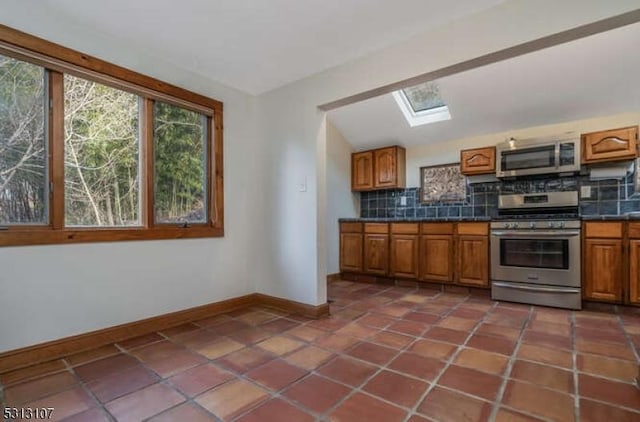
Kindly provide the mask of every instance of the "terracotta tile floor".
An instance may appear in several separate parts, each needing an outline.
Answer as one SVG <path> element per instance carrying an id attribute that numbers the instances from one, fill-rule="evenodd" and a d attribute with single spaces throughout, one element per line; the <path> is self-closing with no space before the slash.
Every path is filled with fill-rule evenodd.
<path id="1" fill-rule="evenodd" d="M 270 310 L 252 308 L 202 320 L 0 376 L 2 404 L 9 407 L 55 407 L 53 419 L 69 421 L 345 421 L 549 421 L 640 421 L 640 390 L 635 386 L 640 348 L 640 312 L 604 313 L 589 311 L 577 312 L 491 301 L 486 298 L 421 289 L 374 285 L 338 281 L 329 285 L 332 317 L 314 321 Z"/>

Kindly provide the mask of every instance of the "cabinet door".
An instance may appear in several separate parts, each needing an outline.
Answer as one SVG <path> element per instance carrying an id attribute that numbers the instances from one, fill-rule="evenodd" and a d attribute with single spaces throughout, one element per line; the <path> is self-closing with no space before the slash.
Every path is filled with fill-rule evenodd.
<path id="1" fill-rule="evenodd" d="M 390 266 L 390 275 L 396 277 L 412 278 L 417 279 L 418 275 L 419 235 L 406 235 L 392 235 L 390 249 L 391 259 Z"/>
<path id="2" fill-rule="evenodd" d="M 432 281 L 453 282 L 453 236 L 449 235 L 422 235 L 421 239 L 420 258 L 420 280 Z"/>
<path id="3" fill-rule="evenodd" d="M 397 172 L 396 147 L 388 147 L 390 148 L 379 149 L 374 151 L 374 187 L 395 187 L 397 183 Z"/>
<path id="4" fill-rule="evenodd" d="M 621 239 L 585 239 L 584 265 L 583 266 L 584 275 L 583 280 L 583 294 L 584 298 L 602 301 L 609 301 L 616 302 L 622 300 L 623 252 Z"/>
<path id="5" fill-rule="evenodd" d="M 630 240 L 629 259 L 630 299 L 630 303 L 640 304 L 640 240 Z"/>
<path id="6" fill-rule="evenodd" d="M 588 163 L 610 161 L 635 158 L 637 153 L 637 145 L 638 126 L 624 128 L 585 134 L 582 135 L 582 163 Z"/>
<path id="7" fill-rule="evenodd" d="M 356 153 L 352 154 L 352 191 L 368 190 L 373 188 L 373 151 L 366 151 L 364 152 Z"/>
<path id="8" fill-rule="evenodd" d="M 363 235 L 359 233 L 340 233 L 340 270 L 350 272 L 361 272 L 363 269 Z"/>
<path id="9" fill-rule="evenodd" d="M 495 147 L 488 147 L 484 148 L 481 148 L 465 150 L 461 150 L 460 163 L 461 169 L 461 173 L 467 175 L 488 174 L 495 173 L 496 170 L 495 165 L 496 151 Z"/>
<path id="10" fill-rule="evenodd" d="M 366 273 L 380 275 L 386 275 L 388 271 L 389 253 L 389 236 L 381 234 L 372 234 L 366 233 L 364 236 L 364 270 Z"/>
<path id="11" fill-rule="evenodd" d="M 489 265 L 489 242 L 487 236 L 482 236 L 460 235 L 457 240 L 457 282 L 460 283 L 483 287 L 489 287 L 488 269 Z"/>

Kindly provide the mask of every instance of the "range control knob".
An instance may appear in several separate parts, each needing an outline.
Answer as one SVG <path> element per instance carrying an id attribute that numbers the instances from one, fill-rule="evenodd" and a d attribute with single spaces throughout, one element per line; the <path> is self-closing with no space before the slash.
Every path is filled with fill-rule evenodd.
<path id="1" fill-rule="evenodd" d="M 559 222 L 558 226 L 561 228 L 564 228 L 565 227 L 565 223 L 566 222 L 563 221 Z"/>
<path id="2" fill-rule="evenodd" d="M 516 229 L 519 227 L 519 223 L 518 222 L 514 222 L 516 223 L 513 223 L 513 228 L 517 228 Z"/>
<path id="3" fill-rule="evenodd" d="M 505 227 L 506 229 L 510 229 L 511 227 L 511 223 L 507 223 L 509 222 L 505 223 Z"/>
<path id="4" fill-rule="evenodd" d="M 536 223 L 534 222 L 530 222 L 529 224 L 529 228 L 534 229 L 536 227 Z"/>
<path id="5" fill-rule="evenodd" d="M 547 224 L 548 227 L 551 228 L 553 227 L 553 222 L 551 221 L 550 220 Z"/>

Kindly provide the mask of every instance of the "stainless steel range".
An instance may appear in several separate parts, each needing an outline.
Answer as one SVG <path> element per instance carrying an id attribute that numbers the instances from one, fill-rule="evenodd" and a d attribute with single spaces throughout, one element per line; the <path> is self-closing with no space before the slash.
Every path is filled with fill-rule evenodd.
<path id="1" fill-rule="evenodd" d="M 499 195 L 499 221 L 491 222 L 491 255 L 492 295 L 493 299 L 581 310 L 581 226 L 578 216 L 578 191 Z"/>

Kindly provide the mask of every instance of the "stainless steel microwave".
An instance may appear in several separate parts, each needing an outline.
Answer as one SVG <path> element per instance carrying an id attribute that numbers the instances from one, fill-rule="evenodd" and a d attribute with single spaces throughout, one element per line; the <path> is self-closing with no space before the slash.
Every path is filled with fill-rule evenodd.
<path id="1" fill-rule="evenodd" d="M 533 139 L 507 141 L 496 146 L 496 177 L 510 177 L 541 174 L 576 172 L 580 170 L 580 138 L 575 138 L 547 140 Z"/>

